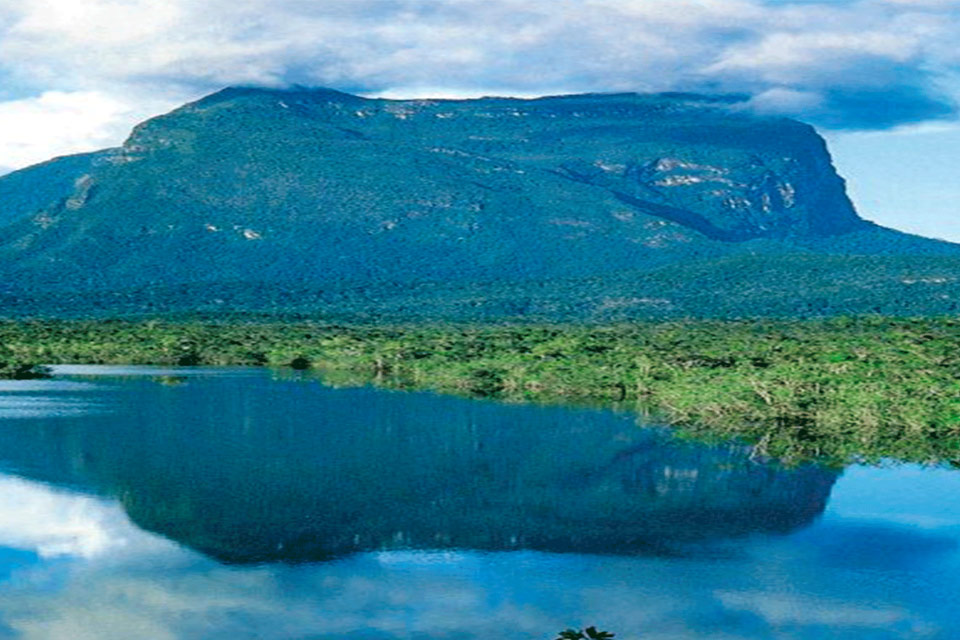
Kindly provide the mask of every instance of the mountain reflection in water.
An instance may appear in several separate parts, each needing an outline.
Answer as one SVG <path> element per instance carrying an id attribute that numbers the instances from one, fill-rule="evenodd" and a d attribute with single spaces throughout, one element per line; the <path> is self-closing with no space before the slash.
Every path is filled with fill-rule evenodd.
<path id="1" fill-rule="evenodd" d="M 17 475 L 117 498 L 136 524 L 227 563 L 317 562 L 360 551 L 392 549 L 535 550 L 561 552 L 674 554 L 711 541 L 755 533 L 786 533 L 808 525 L 823 511 L 837 472 L 814 467 L 787 469 L 750 459 L 749 449 L 740 445 L 709 446 L 675 439 L 667 429 L 637 427 L 634 416 L 607 411 L 506 405 L 418 393 L 395 393 L 371 389 L 332 389 L 310 379 L 271 379 L 268 373 L 248 372 L 186 376 L 171 386 L 162 378 L 136 377 L 98 388 L 97 399 L 111 408 L 84 415 L 7 422 L 0 434 L 0 466 Z"/>

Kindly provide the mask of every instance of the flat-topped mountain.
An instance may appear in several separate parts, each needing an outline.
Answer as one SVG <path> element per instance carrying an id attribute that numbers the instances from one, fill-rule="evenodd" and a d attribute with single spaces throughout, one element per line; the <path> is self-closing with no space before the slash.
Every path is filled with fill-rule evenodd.
<path id="1" fill-rule="evenodd" d="M 209 311 L 293 311 L 366 318 L 617 318 L 688 315 L 800 315 L 856 312 L 947 313 L 957 309 L 960 246 L 885 230 L 858 217 L 815 129 L 795 121 L 751 115 L 732 100 L 683 94 L 558 96 L 537 99 L 411 100 L 368 99 L 325 89 L 278 90 L 229 88 L 140 125 L 120 148 L 55 160 L 0 177 L 0 301 L 4 314 L 74 315 Z"/>

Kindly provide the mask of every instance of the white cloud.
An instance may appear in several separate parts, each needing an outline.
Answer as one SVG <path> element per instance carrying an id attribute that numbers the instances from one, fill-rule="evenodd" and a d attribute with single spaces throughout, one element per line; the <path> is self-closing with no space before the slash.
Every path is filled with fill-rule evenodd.
<path id="1" fill-rule="evenodd" d="M 731 47 L 717 63 L 707 68 L 710 73 L 748 73 L 751 79 L 779 83 L 799 83 L 812 77 L 834 76 L 841 72 L 847 72 L 850 65 L 854 65 L 865 56 L 888 60 L 892 63 L 904 63 L 919 53 L 919 42 L 909 34 L 902 35 L 885 32 L 865 32 L 857 33 L 829 32 L 772 33 L 748 45 Z M 850 78 L 848 82 L 861 83 L 865 78 Z M 825 64 L 828 59 L 832 64 Z"/>
<path id="2" fill-rule="evenodd" d="M 83 152 L 117 144 L 125 134 L 129 120 L 145 114 L 142 107 L 136 109 L 116 98 L 97 91 L 48 91 L 37 97 L 0 103 L 0 165 L 15 167 L 43 161 L 54 155 Z"/>
<path id="3" fill-rule="evenodd" d="M 891 528 L 887 510 L 876 522 L 868 519 L 874 506 L 863 492 L 876 491 L 877 478 L 902 488 L 894 510 L 912 517 L 949 492 L 941 486 L 951 472 L 911 471 L 889 475 L 879 470 L 853 468 L 843 480 L 854 487 L 835 493 L 827 523 L 795 536 L 754 537 L 719 546 L 704 556 L 675 557 L 556 554 L 525 551 L 512 553 L 402 551 L 359 554 L 333 562 L 298 565 L 223 566 L 134 526 L 115 500 L 92 497 L 9 476 L 0 477 L 0 546 L 36 551 L 45 560 L 19 568 L 4 585 L 0 625 L 26 640 L 162 638 L 429 637 L 489 638 L 508 628 L 516 638 L 540 638 L 567 625 L 601 624 L 622 636 L 666 639 L 767 638 L 780 632 L 810 638 L 829 632 L 838 637 L 859 637 L 893 629 L 895 637 L 942 637 L 955 621 L 950 607 L 928 594 L 947 593 L 955 586 L 958 535 L 955 510 L 938 522 L 905 520 L 930 529 Z M 904 573 L 897 557 L 888 558 L 905 579 L 889 583 L 865 578 L 864 568 L 830 561 L 830 549 L 860 548 L 864 542 L 893 534 L 909 547 L 935 540 L 935 553 Z M 853 517 L 856 527 L 837 526 Z M 921 590 L 910 580 L 922 575 Z"/>
<path id="4" fill-rule="evenodd" d="M 904 5 L 912 7 L 937 9 L 955 7 L 960 7 L 960 0 L 879 0 L 880 2 L 892 5 Z"/>
<path id="5" fill-rule="evenodd" d="M 626 638 L 705 640 L 721 638 L 759 639 L 782 633 L 814 638 L 828 630 L 837 637 L 854 638 L 892 628 L 909 629 L 910 637 L 939 637 L 952 621 L 946 608 L 921 598 L 902 605 L 909 588 L 881 590 L 862 578 L 836 581 L 836 573 L 817 574 L 816 562 L 803 554 L 789 558 L 773 547 L 769 554 L 732 563 L 693 557 L 680 562 L 639 557 L 568 556 L 563 554 L 422 554 L 419 563 L 393 562 L 369 553 L 333 563 L 303 566 L 221 567 L 204 562 L 107 567 L 77 566 L 54 592 L 34 587 L 51 583 L 40 566 L 22 588 L 6 593 L 2 621 L 25 640 L 163 638 L 398 638 L 425 637 L 474 639 L 496 637 L 540 638 L 569 625 L 600 624 Z M 806 594 L 756 589 L 761 578 L 771 584 L 804 585 Z M 949 574 L 935 576 L 946 587 Z"/>
<path id="6" fill-rule="evenodd" d="M 49 487 L 42 484 L 11 477 L 0 477 L 0 546 L 31 551 L 44 558 L 68 556 L 90 559 L 110 554 L 117 555 L 129 547 L 137 554 L 143 554 L 145 550 L 172 546 L 136 528 L 118 504 Z"/>
<path id="7" fill-rule="evenodd" d="M 748 591 L 724 593 L 718 593 L 718 599 L 731 610 L 747 610 L 758 614 L 775 627 L 782 627 L 790 625 L 822 626 L 828 628 L 842 628 L 879 629 L 888 628 L 904 619 L 906 612 L 893 606 L 882 607 L 870 607 L 848 603 L 841 600 L 831 602 L 827 599 L 788 593 L 765 592 L 758 590 L 752 592 Z"/>
<path id="8" fill-rule="evenodd" d="M 99 144 L 117 144 L 137 118 L 231 84 L 282 85 L 295 82 L 398 96 L 424 96 L 427 89 L 445 96 L 524 95 L 586 91 L 665 90 L 745 92 L 795 115 L 808 103 L 818 105 L 811 117 L 831 116 L 834 124 L 869 128 L 933 118 L 947 111 L 936 93 L 942 79 L 957 74 L 960 3 L 952 0 L 854 0 L 832 3 L 798 3 L 751 0 L 133 0 L 0 0 L 0 72 L 16 87 L 32 87 L 34 96 L 3 108 L 0 135 L 0 165 L 14 165 Z M 898 106 L 876 123 L 856 94 L 860 91 L 884 91 Z M 72 96 L 73 111 L 49 107 L 50 96 Z M 52 133 L 34 144 L 28 139 L 42 121 Z M 789 112 L 786 96 L 804 96 Z"/>
<path id="9" fill-rule="evenodd" d="M 774 88 L 762 92 L 754 96 L 747 105 L 761 113 L 777 114 L 782 113 L 796 113 L 802 111 L 812 111 L 819 108 L 822 104 L 823 100 L 821 96 L 815 92 L 803 91 L 781 88 Z"/>

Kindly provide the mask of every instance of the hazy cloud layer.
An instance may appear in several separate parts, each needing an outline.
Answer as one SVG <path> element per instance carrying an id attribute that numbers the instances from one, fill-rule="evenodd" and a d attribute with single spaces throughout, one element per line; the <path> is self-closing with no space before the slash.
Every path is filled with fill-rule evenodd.
<path id="1" fill-rule="evenodd" d="M 61 146 L 66 150 L 99 145 L 145 113 L 161 110 L 229 84 L 281 85 L 298 83 L 395 96 L 506 94 L 517 95 L 590 91 L 653 91 L 672 90 L 746 93 L 758 110 L 799 116 L 833 128 L 883 128 L 953 115 L 956 73 L 960 64 L 960 0 L 862 0 L 826 3 L 747 0 L 213 0 L 0 0 L 0 96 L 20 100 L 13 107 L 0 103 L 0 118 L 13 122 L 0 131 L 0 166 L 31 162 L 46 144 L 31 149 L 7 139 L 47 129 L 37 122 L 57 122 L 48 130 L 56 131 L 80 109 L 89 115 L 90 126 L 72 125 Z M 51 108 L 44 94 L 74 99 L 75 108 Z"/>

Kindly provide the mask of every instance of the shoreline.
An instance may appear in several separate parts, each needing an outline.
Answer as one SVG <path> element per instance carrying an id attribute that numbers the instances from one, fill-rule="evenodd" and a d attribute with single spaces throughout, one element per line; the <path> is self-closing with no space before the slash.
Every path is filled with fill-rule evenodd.
<path id="1" fill-rule="evenodd" d="M 875 462 L 887 459 L 919 463 L 960 463 L 960 320 L 949 318 L 914 319 L 865 317 L 824 320 L 651 322 L 625 325 L 420 325 L 401 327 L 326 325 L 315 323 L 219 323 L 148 321 L 0 321 L 0 345 L 8 358 L 22 363 L 289 366 L 320 371 L 332 384 L 371 384 L 400 390 L 428 390 L 516 402 L 583 403 L 655 415 L 695 438 L 740 438 L 755 445 L 759 454 L 788 461 Z"/>

